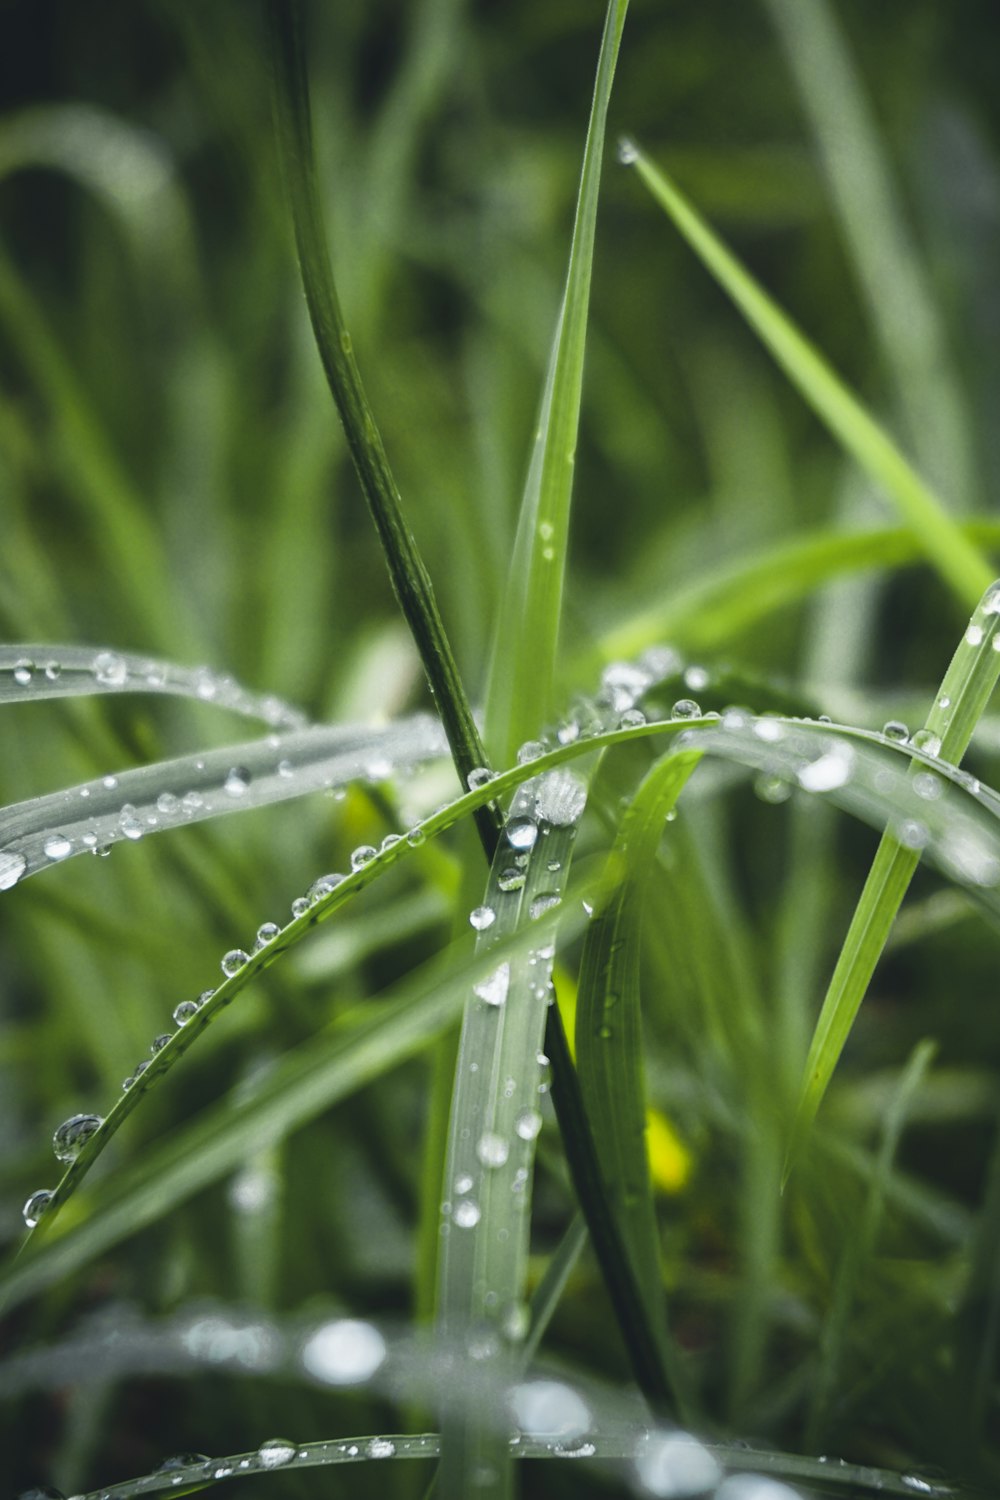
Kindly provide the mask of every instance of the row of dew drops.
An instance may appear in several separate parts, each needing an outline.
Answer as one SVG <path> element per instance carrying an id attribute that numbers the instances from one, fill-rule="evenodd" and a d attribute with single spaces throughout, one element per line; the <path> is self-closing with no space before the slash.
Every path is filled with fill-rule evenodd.
<path id="1" fill-rule="evenodd" d="M 396 1386 L 412 1398 L 425 1396 L 427 1375 L 440 1374 L 442 1400 L 469 1401 L 467 1377 L 448 1348 L 436 1359 L 431 1350 L 405 1342 L 394 1348 L 371 1321 L 339 1316 L 316 1325 L 295 1340 L 295 1362 L 310 1381 L 341 1390 L 385 1383 L 385 1366 L 398 1364 Z M 632 1488 L 657 1500 L 689 1500 L 711 1494 L 718 1500 L 799 1500 L 795 1491 L 782 1481 L 749 1472 L 731 1472 L 733 1449 L 722 1459 L 690 1433 L 676 1429 L 635 1427 L 630 1421 L 617 1451 L 629 1459 Z M 599 1391 L 588 1397 L 563 1380 L 533 1374 L 508 1384 L 501 1379 L 492 1411 L 507 1433 L 512 1454 L 584 1459 L 602 1457 L 600 1431 L 608 1429 Z M 215 1459 L 198 1452 L 179 1452 L 165 1459 L 152 1473 L 115 1489 L 116 1494 L 137 1494 L 311 1463 L 380 1460 L 439 1452 L 435 1436 L 376 1436 L 303 1444 L 278 1436 L 267 1439 L 251 1454 Z M 226 1317 L 209 1316 L 190 1321 L 181 1338 L 189 1353 L 218 1365 L 233 1363 L 275 1372 L 284 1366 L 283 1335 L 276 1326 L 263 1323 L 238 1326 Z M 904 1492 L 931 1500 L 945 1500 L 956 1492 L 949 1486 L 918 1474 L 892 1475 Z M 21 1493 L 18 1500 L 65 1500 L 60 1491 L 42 1485 Z M 865 1470 L 865 1482 L 880 1490 L 889 1476 L 882 1470 Z M 485 1355 L 475 1342 L 469 1342 L 468 1357 L 481 1362 Z M 820 1460 L 834 1470 L 840 1461 Z"/>
<path id="2" fill-rule="evenodd" d="M 606 666 L 596 698 L 579 698 L 572 713 L 551 735 L 524 743 L 517 752 L 517 762 L 524 766 L 556 748 L 618 728 L 636 728 L 648 722 L 638 700 L 659 682 L 679 675 L 689 691 L 704 691 L 712 686 L 711 673 L 701 665 L 686 665 L 671 647 L 654 647 L 643 653 L 636 662 L 619 661 Z M 823 793 L 844 784 L 850 774 L 850 754 L 838 749 L 801 768 L 797 781 L 806 790 Z M 71 1164 L 104 1122 L 100 1115 L 85 1113 L 72 1115 L 54 1132 L 53 1147 L 58 1161 Z M 499 878 L 500 889 L 514 891 L 524 884 L 524 872 L 517 862 L 529 852 L 537 837 L 538 823 L 532 816 L 510 818 L 505 833 L 516 860 Z M 753 720 L 748 711 L 736 708 L 704 713 L 696 699 L 682 696 L 671 705 L 670 721 L 720 720 L 724 727 L 743 728 Z M 886 743 L 907 744 L 933 757 L 941 752 L 940 738 L 926 729 L 911 734 L 903 722 L 889 719 L 881 732 Z M 424 842 L 424 830 L 417 824 L 405 834 L 388 833 L 378 847 L 363 843 L 351 853 L 351 872 L 360 870 L 387 849 L 405 840 L 413 848 Z M 343 873 L 324 874 L 290 905 L 296 920 L 347 878 Z M 124 660 L 102 652 L 94 661 L 94 677 L 113 685 L 126 681 Z M 754 784 L 760 798 L 776 804 L 790 795 L 791 787 L 785 779 L 762 772 Z M 25 1224 L 34 1229 L 54 1197 L 52 1189 L 38 1189 L 27 1198 L 22 1211 Z M 181 1001 L 172 1012 L 176 1027 L 182 1027 L 216 992 L 207 988 L 194 1000 Z M 224 977 L 231 978 L 251 959 L 246 949 L 233 948 L 220 960 Z M 241 767 L 232 767 L 222 785 L 235 798 L 246 792 L 250 775 Z M 483 904 L 470 911 L 469 922 L 476 931 L 483 932 L 497 920 L 493 906 Z M 930 799 L 939 794 L 941 785 L 930 772 L 914 778 L 914 791 Z M 781 739 L 784 730 L 777 720 L 762 718 L 753 727 L 761 739 Z M 254 952 L 271 945 L 282 929 L 267 921 L 257 929 Z M 62 835 L 53 834 L 44 847 L 53 861 L 66 857 L 72 847 Z M 494 976 L 476 989 L 489 1003 L 502 1003 L 504 988 Z M 541 892 L 532 902 L 531 918 L 541 917 L 560 898 Z M 468 774 L 469 790 L 484 787 L 498 773 L 479 767 Z M 11 872 L 0 852 L 0 890 L 14 884 L 22 871 Z M 134 810 L 126 805 L 120 821 L 125 836 L 136 838 Z M 14 677 L 27 685 L 36 668 L 26 661 L 13 667 Z M 183 807 L 183 800 L 165 792 L 159 800 L 166 814 Z M 123 1090 L 131 1089 L 150 1065 L 143 1059 L 123 1084 Z M 981 628 L 971 624 L 964 640 L 976 647 L 984 640 Z M 154 1056 L 172 1039 L 169 1032 L 156 1036 L 150 1050 Z M 951 705 L 944 696 L 937 701 L 939 709 L 946 712 Z M 822 714 L 815 722 L 828 725 L 832 720 Z M 964 778 L 974 791 L 979 787 L 972 777 Z M 1000 651 L 1000 632 L 991 642 Z M 919 840 L 919 829 L 912 830 L 912 843 Z M 43 669 L 47 673 L 57 670 L 54 664 Z"/>

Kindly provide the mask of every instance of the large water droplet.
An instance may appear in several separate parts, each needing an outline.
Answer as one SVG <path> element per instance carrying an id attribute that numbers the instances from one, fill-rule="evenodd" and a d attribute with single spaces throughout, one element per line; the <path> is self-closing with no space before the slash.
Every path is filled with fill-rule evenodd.
<path id="1" fill-rule="evenodd" d="M 525 885 L 526 876 L 523 870 L 513 867 L 509 867 L 501 872 L 497 879 L 498 888 L 503 892 L 510 893 L 519 890 Z"/>
<path id="2" fill-rule="evenodd" d="M 842 787 L 850 780 L 854 759 L 853 751 L 848 747 L 838 745 L 809 764 L 801 768 L 797 775 L 798 784 L 805 790 L 815 792 L 826 792 Z"/>
<path id="3" fill-rule="evenodd" d="M 154 1056 L 162 1050 L 173 1039 L 171 1034 L 163 1033 L 155 1037 L 150 1047 L 150 1051 Z"/>
<path id="4" fill-rule="evenodd" d="M 522 1140 L 529 1141 L 534 1140 L 541 1131 L 543 1122 L 541 1114 L 537 1111 L 532 1109 L 525 1109 L 518 1114 L 515 1121 L 515 1131 Z"/>
<path id="5" fill-rule="evenodd" d="M 221 960 L 221 967 L 223 974 L 227 977 L 233 977 L 249 960 L 249 956 L 244 950 L 235 949 L 227 952 Z"/>
<path id="6" fill-rule="evenodd" d="M 502 1006 L 506 1000 L 509 986 L 510 970 L 509 962 L 503 962 L 491 974 L 474 985 L 474 993 L 486 1003 L 495 1007 Z"/>
<path id="7" fill-rule="evenodd" d="M 504 1137 L 494 1132 L 485 1132 L 480 1138 L 476 1147 L 477 1156 L 481 1163 L 488 1168 L 495 1169 L 502 1167 L 507 1161 L 509 1154 L 509 1144 Z"/>
<path id="8" fill-rule="evenodd" d="M 367 1380 L 381 1367 L 387 1353 L 385 1341 L 379 1331 L 369 1323 L 352 1319 L 338 1319 L 322 1325 L 308 1337 L 302 1348 L 302 1364 L 310 1375 L 328 1384 L 340 1386 L 356 1385 Z"/>
<path id="9" fill-rule="evenodd" d="M 691 1435 L 681 1432 L 660 1433 L 653 1432 L 646 1435 L 638 1445 L 635 1458 L 636 1473 L 647 1494 L 669 1500 L 698 1495 L 713 1490 L 723 1476 L 720 1466 L 708 1450 Z"/>
<path id="10" fill-rule="evenodd" d="M 974 648 L 978 648 L 982 643 L 984 633 L 981 627 L 975 624 L 970 624 L 965 633 L 964 639 L 967 644 Z"/>
<path id="11" fill-rule="evenodd" d="M 592 1423 L 591 1413 L 584 1399 L 573 1389 L 560 1381 L 548 1380 L 531 1380 L 516 1386 L 511 1393 L 510 1403 L 517 1426 L 526 1436 L 567 1440 L 581 1437 L 589 1431 Z"/>
<path id="12" fill-rule="evenodd" d="M 536 793 L 536 805 L 539 816 L 552 825 L 558 827 L 568 827 L 578 823 L 586 806 L 587 786 L 577 775 L 565 768 L 558 768 L 542 776 Z"/>
<path id="13" fill-rule="evenodd" d="M 387 1438 L 377 1438 L 370 1439 L 366 1445 L 366 1452 L 371 1459 L 385 1459 L 393 1457 L 396 1451 L 394 1442 Z"/>
<path id="14" fill-rule="evenodd" d="M 199 1008 L 198 1002 L 192 1000 L 188 1000 L 179 1003 L 174 1009 L 172 1014 L 175 1024 L 180 1027 L 190 1020 L 192 1016 L 196 1014 Z"/>
<path id="15" fill-rule="evenodd" d="M 671 710 L 671 717 L 675 719 L 691 719 L 701 716 L 701 706 L 694 700 L 687 698 L 681 698 L 674 703 Z"/>
<path id="16" fill-rule="evenodd" d="M 90 1138 L 100 1127 L 103 1122 L 102 1117 L 94 1114 L 77 1114 L 64 1121 L 56 1130 L 53 1137 L 53 1149 L 58 1160 L 68 1163 L 74 1161 Z"/>
<path id="17" fill-rule="evenodd" d="M 368 845 L 360 845 L 352 852 L 351 859 L 351 865 L 352 871 L 357 871 L 367 864 L 376 857 L 377 851 L 374 846 Z"/>
<path id="18" fill-rule="evenodd" d="M 536 821 L 529 817 L 517 817 L 512 819 L 507 823 L 505 831 L 508 842 L 514 848 L 520 851 L 529 851 L 534 845 L 538 836 L 538 826 Z"/>
<path id="19" fill-rule="evenodd" d="M 494 923 L 496 916 L 494 909 L 488 905 L 481 905 L 470 912 L 469 919 L 470 923 L 475 930 L 482 931 L 488 928 Z"/>
<path id="20" fill-rule="evenodd" d="M 258 951 L 272 943 L 279 934 L 281 930 L 277 923 L 267 922 L 261 924 L 257 931 L 254 948 Z"/>
<path id="21" fill-rule="evenodd" d="M 897 720 L 889 720 L 884 724 L 882 732 L 884 737 L 888 740 L 901 743 L 907 741 L 909 737 L 909 728 L 904 722 Z"/>
<path id="22" fill-rule="evenodd" d="M 21 686 L 29 686 L 33 678 L 35 669 L 33 662 L 25 658 L 21 658 L 14 664 L 13 675 L 16 683 Z"/>
<path id="23" fill-rule="evenodd" d="M 0 851 L 0 890 L 10 889 L 20 880 L 26 869 L 26 860 L 21 854 L 8 851 Z"/>
<path id="24" fill-rule="evenodd" d="M 297 1451 L 297 1446 L 284 1439 L 274 1438 L 261 1443 L 257 1455 L 262 1468 L 271 1469 L 281 1467 L 290 1462 L 294 1459 Z"/>
<path id="25" fill-rule="evenodd" d="M 246 795 L 250 787 L 251 781 L 251 772 L 244 766 L 235 766 L 229 770 L 224 781 L 223 786 L 225 793 L 231 797 L 237 798 Z"/>
<path id="26" fill-rule="evenodd" d="M 127 681 L 127 664 L 121 656 L 113 652 L 101 652 L 94 658 L 93 671 L 96 680 L 103 685 L 110 686 L 121 686 Z"/>
<path id="27" fill-rule="evenodd" d="M 468 772 L 466 780 L 470 791 L 474 791 L 487 784 L 496 777 L 496 773 L 487 767 L 476 767 Z"/>
<path id="28" fill-rule="evenodd" d="M 45 854 L 51 861 L 58 861 L 64 859 L 71 853 L 72 847 L 71 841 L 62 833 L 55 833 L 46 838 L 42 848 Z"/>
<path id="29" fill-rule="evenodd" d="M 928 755 L 936 757 L 940 755 L 941 749 L 941 738 L 927 728 L 916 731 L 912 736 L 911 743 L 914 748 L 924 751 Z"/>
<path id="30" fill-rule="evenodd" d="M 52 1190 L 37 1190 L 31 1194 L 24 1204 L 22 1214 L 26 1226 L 30 1229 L 35 1227 L 47 1211 L 54 1196 Z"/>
<path id="31" fill-rule="evenodd" d="M 556 892 L 541 892 L 531 901 L 529 910 L 531 919 L 536 920 L 560 904 L 561 896 Z"/>
<path id="32" fill-rule="evenodd" d="M 472 1228 L 479 1223 L 481 1212 L 479 1205 L 473 1199 L 463 1199 L 455 1205 L 453 1216 L 455 1224 L 461 1228 Z"/>

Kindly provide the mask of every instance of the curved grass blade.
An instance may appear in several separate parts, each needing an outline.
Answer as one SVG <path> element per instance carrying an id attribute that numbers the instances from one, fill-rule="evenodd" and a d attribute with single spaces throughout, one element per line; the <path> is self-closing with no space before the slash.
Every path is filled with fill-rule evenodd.
<path id="1" fill-rule="evenodd" d="M 716 235 L 670 179 L 629 141 L 622 145 L 622 159 L 634 164 L 643 182 L 712 275 L 726 291 L 795 386 L 844 448 L 889 496 L 920 543 L 929 563 L 934 566 L 959 599 L 970 606 L 989 584 L 992 575 L 984 559 L 942 507 L 931 489 L 917 474 L 884 430 L 878 425 L 828 363 Z"/>
<path id="2" fill-rule="evenodd" d="M 278 146 L 289 196 L 301 274 L 314 336 L 327 381 L 341 420 L 358 478 L 379 538 L 395 592 L 421 658 L 462 785 L 467 785 L 469 773 L 488 764 L 435 598 L 432 584 L 404 514 L 401 500 L 365 390 L 342 313 L 334 280 L 316 183 L 305 49 L 299 0 L 266 0 L 265 7 L 274 72 L 274 106 Z M 488 858 L 496 844 L 497 821 L 489 806 L 477 809 L 476 820 Z"/>
<path id="3" fill-rule="evenodd" d="M 187 697 L 262 721 L 277 729 L 303 729 L 309 721 L 307 715 L 275 696 L 251 693 L 229 676 L 206 667 L 190 668 L 160 659 L 104 648 L 25 643 L 0 646 L 0 703 L 33 701 L 42 699 L 128 693 L 150 693 Z"/>
<path id="4" fill-rule="evenodd" d="M 667 816 L 702 756 L 699 750 L 673 751 L 658 762 L 646 776 L 624 816 L 606 871 L 606 892 L 588 928 L 581 961 L 576 1024 L 576 1046 L 581 1088 L 590 1115 L 605 1185 L 644 1300 L 647 1321 L 678 1393 L 684 1389 L 677 1353 L 667 1336 L 657 1227 L 645 1134 L 647 1121 L 639 983 L 640 933 L 650 866 L 655 859 Z"/>
<path id="5" fill-rule="evenodd" d="M 553 713 L 552 695 L 556 666 L 582 383 L 592 259 L 608 106 L 628 0 L 611 0 L 608 6 L 588 130 L 565 289 L 552 348 L 529 471 L 520 512 L 509 577 L 497 625 L 486 704 L 486 735 L 501 763 L 509 764 L 520 744 L 533 737 Z"/>
<path id="6" fill-rule="evenodd" d="M 729 645 L 742 631 L 781 609 L 803 600 L 822 585 L 847 574 L 874 568 L 895 569 L 920 561 L 924 552 L 911 531 L 889 529 L 858 532 L 815 531 L 767 548 L 738 561 L 728 562 L 671 590 L 664 598 L 625 619 L 601 638 L 601 650 L 608 659 L 628 658 L 657 641 L 667 640 L 690 649 L 715 649 Z M 965 522 L 960 529 L 971 545 L 994 552 L 1000 549 L 1000 523 L 993 521 Z"/>
<path id="7" fill-rule="evenodd" d="M 911 835 L 905 844 L 888 831 L 882 838 L 837 961 L 811 1042 L 784 1167 L 784 1181 L 804 1144 L 886 942 L 892 925 L 921 856 L 920 835 Z M 951 661 L 925 725 L 913 742 L 944 762 L 959 764 L 1000 675 L 1000 583 L 986 590 Z M 915 785 L 919 787 L 923 771 L 915 771 Z"/>
<path id="8" fill-rule="evenodd" d="M 445 754 L 446 745 L 438 722 L 427 715 L 383 729 L 320 726 L 156 763 L 7 806 L 0 813 L 0 890 L 8 889 L 25 878 L 73 857 L 208 819 L 358 782 L 384 779 L 400 769 Z"/>
<path id="9" fill-rule="evenodd" d="M 521 1352 L 523 1363 L 527 1365 L 533 1361 L 568 1281 L 588 1240 L 588 1231 L 582 1213 L 577 1212 L 547 1264 L 544 1274 L 530 1300 L 529 1309 L 529 1327 Z"/>

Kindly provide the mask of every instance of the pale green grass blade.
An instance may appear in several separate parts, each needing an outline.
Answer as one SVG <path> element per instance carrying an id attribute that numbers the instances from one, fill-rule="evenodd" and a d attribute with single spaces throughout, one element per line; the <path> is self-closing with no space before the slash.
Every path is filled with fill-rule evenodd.
<path id="1" fill-rule="evenodd" d="M 901 203 L 886 147 L 834 9 L 826 0 L 765 0 L 817 145 L 846 250 L 867 307 L 869 319 L 898 394 L 907 434 L 920 468 L 954 505 L 967 506 L 973 497 L 972 466 L 961 391 L 927 273 Z"/>
<path id="2" fill-rule="evenodd" d="M 715 649 L 728 646 L 743 630 L 783 608 L 805 599 L 821 586 L 842 576 L 869 569 L 896 570 L 922 560 L 922 549 L 911 531 L 881 530 L 841 533 L 823 530 L 780 542 L 746 558 L 726 563 L 674 588 L 666 596 L 623 620 L 601 638 L 601 649 L 608 659 L 629 658 L 654 642 L 665 640 L 694 649 Z M 983 521 L 963 524 L 962 532 L 974 547 L 996 553 L 1000 548 L 1000 522 Z"/>
<path id="3" fill-rule="evenodd" d="M 702 756 L 697 751 L 673 751 L 656 764 L 643 781 L 624 816 L 606 874 L 607 890 L 588 928 L 581 964 L 576 1027 L 577 1055 L 581 1086 L 592 1124 L 606 1190 L 643 1297 L 649 1327 L 662 1349 L 664 1361 L 679 1395 L 684 1386 L 677 1353 L 667 1336 L 658 1233 L 646 1145 L 646 1102 L 639 969 L 643 900 L 667 816 Z"/>
<path id="4" fill-rule="evenodd" d="M 74 1272 L 100 1254 L 264 1150 L 426 1046 L 458 1015 L 472 984 L 488 981 L 498 962 L 512 962 L 531 946 L 533 934 L 520 934 L 492 951 L 488 962 L 478 957 L 469 962 L 437 964 L 403 983 L 397 996 L 369 1004 L 288 1054 L 254 1094 L 235 1102 L 229 1097 L 147 1153 L 131 1167 L 75 1203 L 63 1229 L 52 1221 L 53 1210 L 92 1164 L 94 1144 L 129 1114 L 148 1083 L 145 1074 L 120 1101 L 120 1118 L 107 1121 L 66 1174 L 48 1214 L 40 1222 L 42 1244 L 0 1278 L 0 1301 L 13 1305 Z M 162 1076 L 165 1066 L 160 1060 L 172 1049 L 166 1065 L 171 1066 L 188 1044 L 184 1031 L 222 1009 L 273 955 L 258 953 L 192 1017 L 150 1064 L 149 1075 Z M 316 915 L 311 912 L 286 928 L 276 947 L 298 940 Z M 568 936 L 582 925 L 583 911 L 576 906 L 565 917 Z"/>
<path id="5" fill-rule="evenodd" d="M 923 1083 L 936 1051 L 935 1043 L 924 1041 L 917 1046 L 902 1072 L 885 1114 L 881 1141 L 857 1233 L 847 1241 L 838 1270 L 830 1308 L 824 1326 L 805 1443 L 813 1451 L 823 1448 L 847 1338 L 852 1307 L 875 1250 L 894 1161 L 912 1100 Z"/>
<path id="6" fill-rule="evenodd" d="M 943 509 L 934 494 L 824 358 L 709 227 L 673 182 L 630 142 L 622 147 L 623 158 L 634 164 L 645 185 L 701 260 L 734 302 L 801 394 L 846 450 L 890 498 L 920 544 L 927 559 L 964 603 L 972 604 L 989 584 L 992 574 L 983 558 Z"/>
<path id="7" fill-rule="evenodd" d="M 478 1361 L 481 1373 L 498 1360 L 504 1363 L 525 1333 L 525 1284 L 534 1157 L 542 1119 L 538 1107 L 545 1074 L 540 1060 L 550 1001 L 554 938 L 553 915 L 562 898 L 579 821 L 586 802 L 586 785 L 570 771 L 558 770 L 526 783 L 517 793 L 491 869 L 484 901 L 469 918 L 478 932 L 477 953 L 484 957 L 518 933 L 532 932 L 532 946 L 516 958 L 497 963 L 485 981 L 476 985 L 467 1001 L 457 1059 L 444 1175 L 437 1324 L 446 1342 L 494 1339 Z M 509 1494 L 512 1481 L 510 1448 L 476 1412 L 460 1412 L 456 1421 L 445 1420 L 439 1488 L 443 1495 L 472 1493 L 484 1468 L 495 1473 L 490 1492 Z"/>
<path id="8" fill-rule="evenodd" d="M 889 931 L 920 859 L 920 848 L 906 847 L 888 832 L 884 834 L 836 964 L 810 1046 L 785 1165 L 785 1178 L 804 1144 L 889 935 Z M 1000 674 L 1000 584 L 987 589 L 952 659 L 924 729 L 914 742 L 946 763 L 959 764 Z"/>
<path id="9" fill-rule="evenodd" d="M 583 1215 L 577 1212 L 550 1259 L 545 1271 L 530 1301 L 530 1324 L 521 1352 L 525 1366 L 533 1362 L 565 1288 L 587 1243 L 588 1233 Z"/>
<path id="10" fill-rule="evenodd" d="M 533 738 L 552 716 L 576 445 L 578 430 L 595 229 L 608 106 L 628 0 L 612 0 L 608 7 L 585 149 L 565 290 L 551 353 L 532 456 L 513 549 L 508 586 L 503 595 L 494 646 L 486 705 L 486 737 L 501 764 L 510 764 L 520 743 Z"/>
<path id="11" fill-rule="evenodd" d="M 433 587 L 403 509 L 402 502 L 362 380 L 336 291 L 316 180 L 306 57 L 298 0 L 269 0 L 266 11 L 274 71 L 274 106 L 278 145 L 291 207 L 303 286 L 317 348 L 399 603 L 418 650 L 463 787 L 471 772 L 488 764 L 437 604 Z M 497 823 L 489 806 L 476 809 L 477 824 L 488 858 L 495 848 Z"/>

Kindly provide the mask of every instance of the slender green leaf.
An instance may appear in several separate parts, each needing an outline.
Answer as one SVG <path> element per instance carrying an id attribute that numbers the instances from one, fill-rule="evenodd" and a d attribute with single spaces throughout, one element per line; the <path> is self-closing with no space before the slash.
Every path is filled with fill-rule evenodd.
<path id="1" fill-rule="evenodd" d="M 971 605 L 987 586 L 992 575 L 986 563 L 890 439 L 819 352 L 716 235 L 670 179 L 630 142 L 621 149 L 625 160 L 634 163 L 643 182 L 708 269 L 735 303 L 796 387 L 841 444 L 888 495 L 919 542 L 927 558 L 963 602 Z"/>
<path id="2" fill-rule="evenodd" d="M 882 838 L 837 961 L 811 1042 L 785 1164 L 785 1179 L 804 1144 L 889 935 L 889 931 L 921 857 L 923 826 L 918 820 L 911 831 L 908 846 L 888 831 Z M 984 594 L 942 680 L 940 691 L 915 744 L 947 764 L 959 764 L 1000 674 L 1000 585 L 993 585 Z M 923 785 L 932 798 L 936 793 L 936 782 L 933 777 Z M 929 776 L 925 767 L 915 766 L 915 776 Z"/>
<path id="3" fill-rule="evenodd" d="M 581 394 L 595 228 L 608 106 L 628 0 L 609 0 L 586 144 L 566 284 L 551 354 L 512 557 L 508 587 L 503 596 L 494 645 L 486 707 L 487 737 L 501 763 L 509 764 L 521 742 L 535 737 L 553 713 L 552 697 L 557 657 Z"/>

